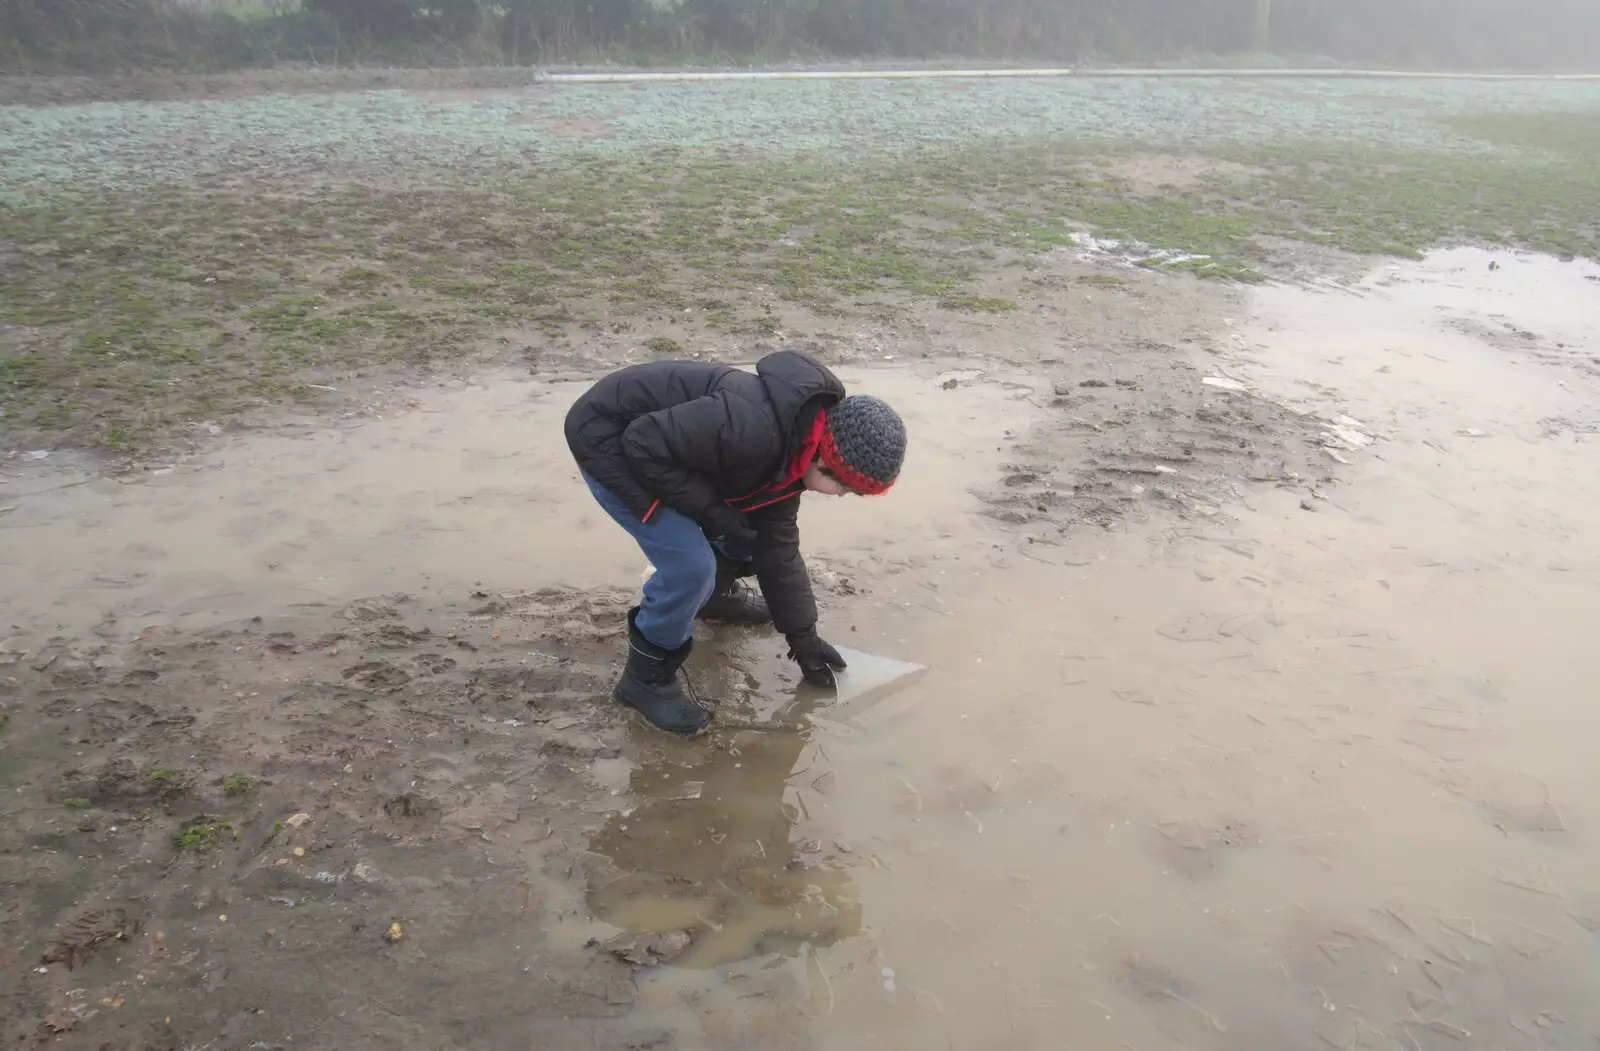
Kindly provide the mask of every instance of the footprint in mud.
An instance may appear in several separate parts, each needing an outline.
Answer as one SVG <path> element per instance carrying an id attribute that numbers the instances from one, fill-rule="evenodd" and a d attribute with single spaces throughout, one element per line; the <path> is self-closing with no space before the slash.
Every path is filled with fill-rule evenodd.
<path id="1" fill-rule="evenodd" d="M 77 701 L 72 709 L 75 713 L 81 711 L 87 723 L 83 736 L 78 738 L 79 743 L 129 742 L 163 736 L 162 731 L 182 730 L 192 725 L 195 717 L 185 712 L 168 707 L 160 708 L 137 700 L 103 697 L 90 702 Z"/>
<path id="2" fill-rule="evenodd" d="M 369 623 L 377 621 L 399 619 L 400 611 L 388 602 L 407 602 L 408 596 L 390 596 L 387 601 L 380 599 L 359 600 L 345 608 L 339 615 L 345 619 L 358 623 Z"/>
<path id="3" fill-rule="evenodd" d="M 541 711 L 593 710 L 597 699 L 610 690 L 612 671 L 593 665 L 563 662 L 540 668 L 478 668 L 469 673 L 467 700 L 475 706 L 523 704 Z"/>
<path id="4" fill-rule="evenodd" d="M 95 908 L 81 913 L 64 924 L 41 958 L 42 964 L 65 963 L 70 971 L 87 961 L 99 946 L 109 941 L 125 941 L 138 933 L 140 926 L 139 920 L 122 908 Z"/>
<path id="5" fill-rule="evenodd" d="M 560 632 L 571 638 L 600 638 L 622 633 L 625 629 L 625 611 L 634 600 L 633 593 L 616 588 L 584 590 L 560 587 L 545 587 L 530 592 L 506 594 L 493 598 L 471 613 L 475 616 L 506 616 L 560 623 Z M 485 593 L 475 593 L 474 598 L 489 598 Z"/>
<path id="6" fill-rule="evenodd" d="M 142 777 L 132 760 L 124 758 L 108 761 L 95 776 L 89 797 L 101 805 L 109 801 L 144 798 L 154 793 L 154 787 L 147 779 Z"/>
<path id="7" fill-rule="evenodd" d="M 437 675 L 457 667 L 457 661 L 452 658 L 446 657 L 440 654 L 428 653 L 416 656 L 413 661 L 418 667 L 431 674 Z"/>
<path id="8" fill-rule="evenodd" d="M 387 816 L 395 820 L 413 820 L 438 815 L 441 811 L 441 807 L 436 801 L 416 793 L 407 792 L 396 796 L 385 802 L 383 809 Z"/>
<path id="9" fill-rule="evenodd" d="M 412 676 L 401 668 L 384 661 L 367 661 L 343 670 L 342 677 L 366 689 L 392 692 L 403 688 L 411 682 Z"/>
<path id="10" fill-rule="evenodd" d="M 375 637 L 387 643 L 401 645 L 418 643 L 428 640 L 432 634 L 431 629 L 424 627 L 420 629 L 411 629 L 399 624 L 385 624 L 371 632 Z"/>
<path id="11" fill-rule="evenodd" d="M 54 663 L 51 669 L 51 684 L 58 689 L 79 689 L 100 684 L 103 678 L 102 672 L 91 663 L 79 660 L 65 659 Z"/>

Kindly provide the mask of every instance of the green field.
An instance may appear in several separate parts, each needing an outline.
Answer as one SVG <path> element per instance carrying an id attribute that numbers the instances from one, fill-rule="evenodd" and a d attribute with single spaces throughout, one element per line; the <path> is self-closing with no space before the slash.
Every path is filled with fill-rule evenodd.
<path id="1" fill-rule="evenodd" d="M 1412 255 L 1444 242 L 1481 242 L 1600 257 L 1600 86 L 1572 84 L 1005 81 L 988 83 L 776 83 L 537 89 L 475 93 L 384 92 L 0 109 L 0 254 L 0 423 L 13 447 L 73 442 L 132 454 L 157 447 L 176 426 L 298 397 L 341 370 L 380 364 L 469 361 L 482 338 L 515 330 L 574 347 L 603 322 L 686 311 L 753 339 L 775 329 L 772 299 L 823 317 L 868 315 L 891 322 L 904 306 L 923 300 L 951 310 L 1002 313 L 1019 304 L 985 289 L 993 273 L 1028 267 L 1085 231 L 1147 246 L 1149 266 L 1249 282 L 1272 276 L 1264 236 L 1368 253 Z"/>

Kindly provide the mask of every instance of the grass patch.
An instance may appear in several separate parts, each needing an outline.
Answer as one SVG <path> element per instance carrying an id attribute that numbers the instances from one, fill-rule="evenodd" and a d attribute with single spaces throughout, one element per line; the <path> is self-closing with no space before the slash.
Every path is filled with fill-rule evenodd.
<path id="1" fill-rule="evenodd" d="M 162 800 L 170 800 L 185 794 L 189 787 L 187 780 L 179 770 L 168 765 L 156 764 L 146 770 L 144 776 L 147 783 Z"/>
<path id="2" fill-rule="evenodd" d="M 344 288 L 368 288 L 382 283 L 384 279 L 382 272 L 366 267 L 351 267 L 342 272 L 337 283 Z"/>
<path id="3" fill-rule="evenodd" d="M 977 295 L 966 293 L 951 293 L 943 296 L 938 300 L 939 306 L 947 310 L 998 314 L 1019 309 L 1019 305 L 1010 299 Z"/>
<path id="4" fill-rule="evenodd" d="M 1139 261 L 1139 265 L 1155 269 L 1190 273 L 1200 277 L 1239 281 L 1252 283 L 1264 281 L 1267 276 L 1260 271 L 1231 259 L 1189 258 L 1167 259 L 1159 256 Z"/>
<path id="5" fill-rule="evenodd" d="M 183 187 L 58 197 L 0 211 L 0 383 L 1 424 L 9 447 L 74 441 L 121 455 L 138 456 L 187 423 L 284 402 L 338 374 L 379 364 L 446 364 L 467 359 L 489 334 L 530 330 L 555 341 L 578 334 L 582 318 L 682 314 L 737 329 L 754 299 L 773 295 L 828 316 L 873 316 L 887 294 L 998 314 L 1017 304 L 985 293 L 976 279 L 1000 257 L 1023 264 L 1071 243 L 1078 229 L 1148 247 L 1155 261 L 1180 253 L 1206 257 L 1159 265 L 1232 281 L 1263 277 L 1263 235 L 1375 253 L 1413 255 L 1442 241 L 1482 241 L 1571 255 L 1600 256 L 1600 120 L 1586 113 L 1451 117 L 1450 131 L 1483 140 L 1482 153 L 1398 153 L 1321 140 L 1282 144 L 1269 150 L 1215 149 L 1230 173 L 1148 193 L 1113 176 L 1106 149 L 1083 143 L 997 143 L 848 157 L 799 154 L 728 160 L 688 151 L 576 157 L 534 174 L 434 190 L 354 185 L 315 196 L 212 192 Z M 645 344 L 658 355 L 681 354 L 678 342 L 661 335 Z M 751 331 L 776 332 L 779 319 L 762 313 Z M 1083 282 L 1114 288 L 1119 278 L 1090 274 Z"/>
<path id="6" fill-rule="evenodd" d="M 1592 112 L 1555 111 L 1463 115 L 1447 118 L 1445 123 L 1459 133 L 1498 145 L 1517 147 L 1543 152 L 1583 164 L 1589 164 L 1600 155 L 1600 123 Z"/>
<path id="7" fill-rule="evenodd" d="M 70 797 L 63 800 L 63 805 L 69 809 L 80 810 L 86 810 L 92 807 L 92 801 L 84 797 Z"/>
<path id="8" fill-rule="evenodd" d="M 226 840 L 237 840 L 237 832 L 231 823 L 215 815 L 199 814 L 185 819 L 174 833 L 173 842 L 176 849 L 196 853 L 208 851 Z"/>
<path id="9" fill-rule="evenodd" d="M 230 797 L 239 797 L 248 794 L 253 787 L 253 781 L 245 774 L 234 774 L 223 778 L 222 787 L 224 794 Z"/>

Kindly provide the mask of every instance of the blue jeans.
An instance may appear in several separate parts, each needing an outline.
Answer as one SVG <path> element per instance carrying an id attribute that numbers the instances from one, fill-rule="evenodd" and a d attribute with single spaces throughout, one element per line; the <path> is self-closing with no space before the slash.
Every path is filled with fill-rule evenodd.
<path id="1" fill-rule="evenodd" d="M 641 605 L 634 625 L 647 640 L 660 648 L 676 650 L 692 637 L 697 613 L 714 592 L 717 568 L 717 552 L 696 521 L 663 506 L 657 509 L 648 523 L 641 522 L 616 496 L 582 472 L 583 479 L 599 504 L 636 542 L 655 570 L 644 584 Z M 734 554 L 724 550 L 725 557 Z"/>

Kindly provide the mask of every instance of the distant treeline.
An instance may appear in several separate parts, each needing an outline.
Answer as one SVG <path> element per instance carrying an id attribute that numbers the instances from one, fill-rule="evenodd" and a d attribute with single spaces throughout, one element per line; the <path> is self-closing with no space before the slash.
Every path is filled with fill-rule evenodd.
<path id="1" fill-rule="evenodd" d="M 1129 63 L 1260 52 L 1361 64 L 1412 68 L 1554 70 L 1600 67 L 1600 0 L 256 0 L 223 6 L 212 0 L 0 0 L 0 70 L 10 73 L 85 72 L 138 69 L 219 70 L 287 64 L 393 63 L 550 65 L 602 57 L 639 63 L 881 57 Z"/>

